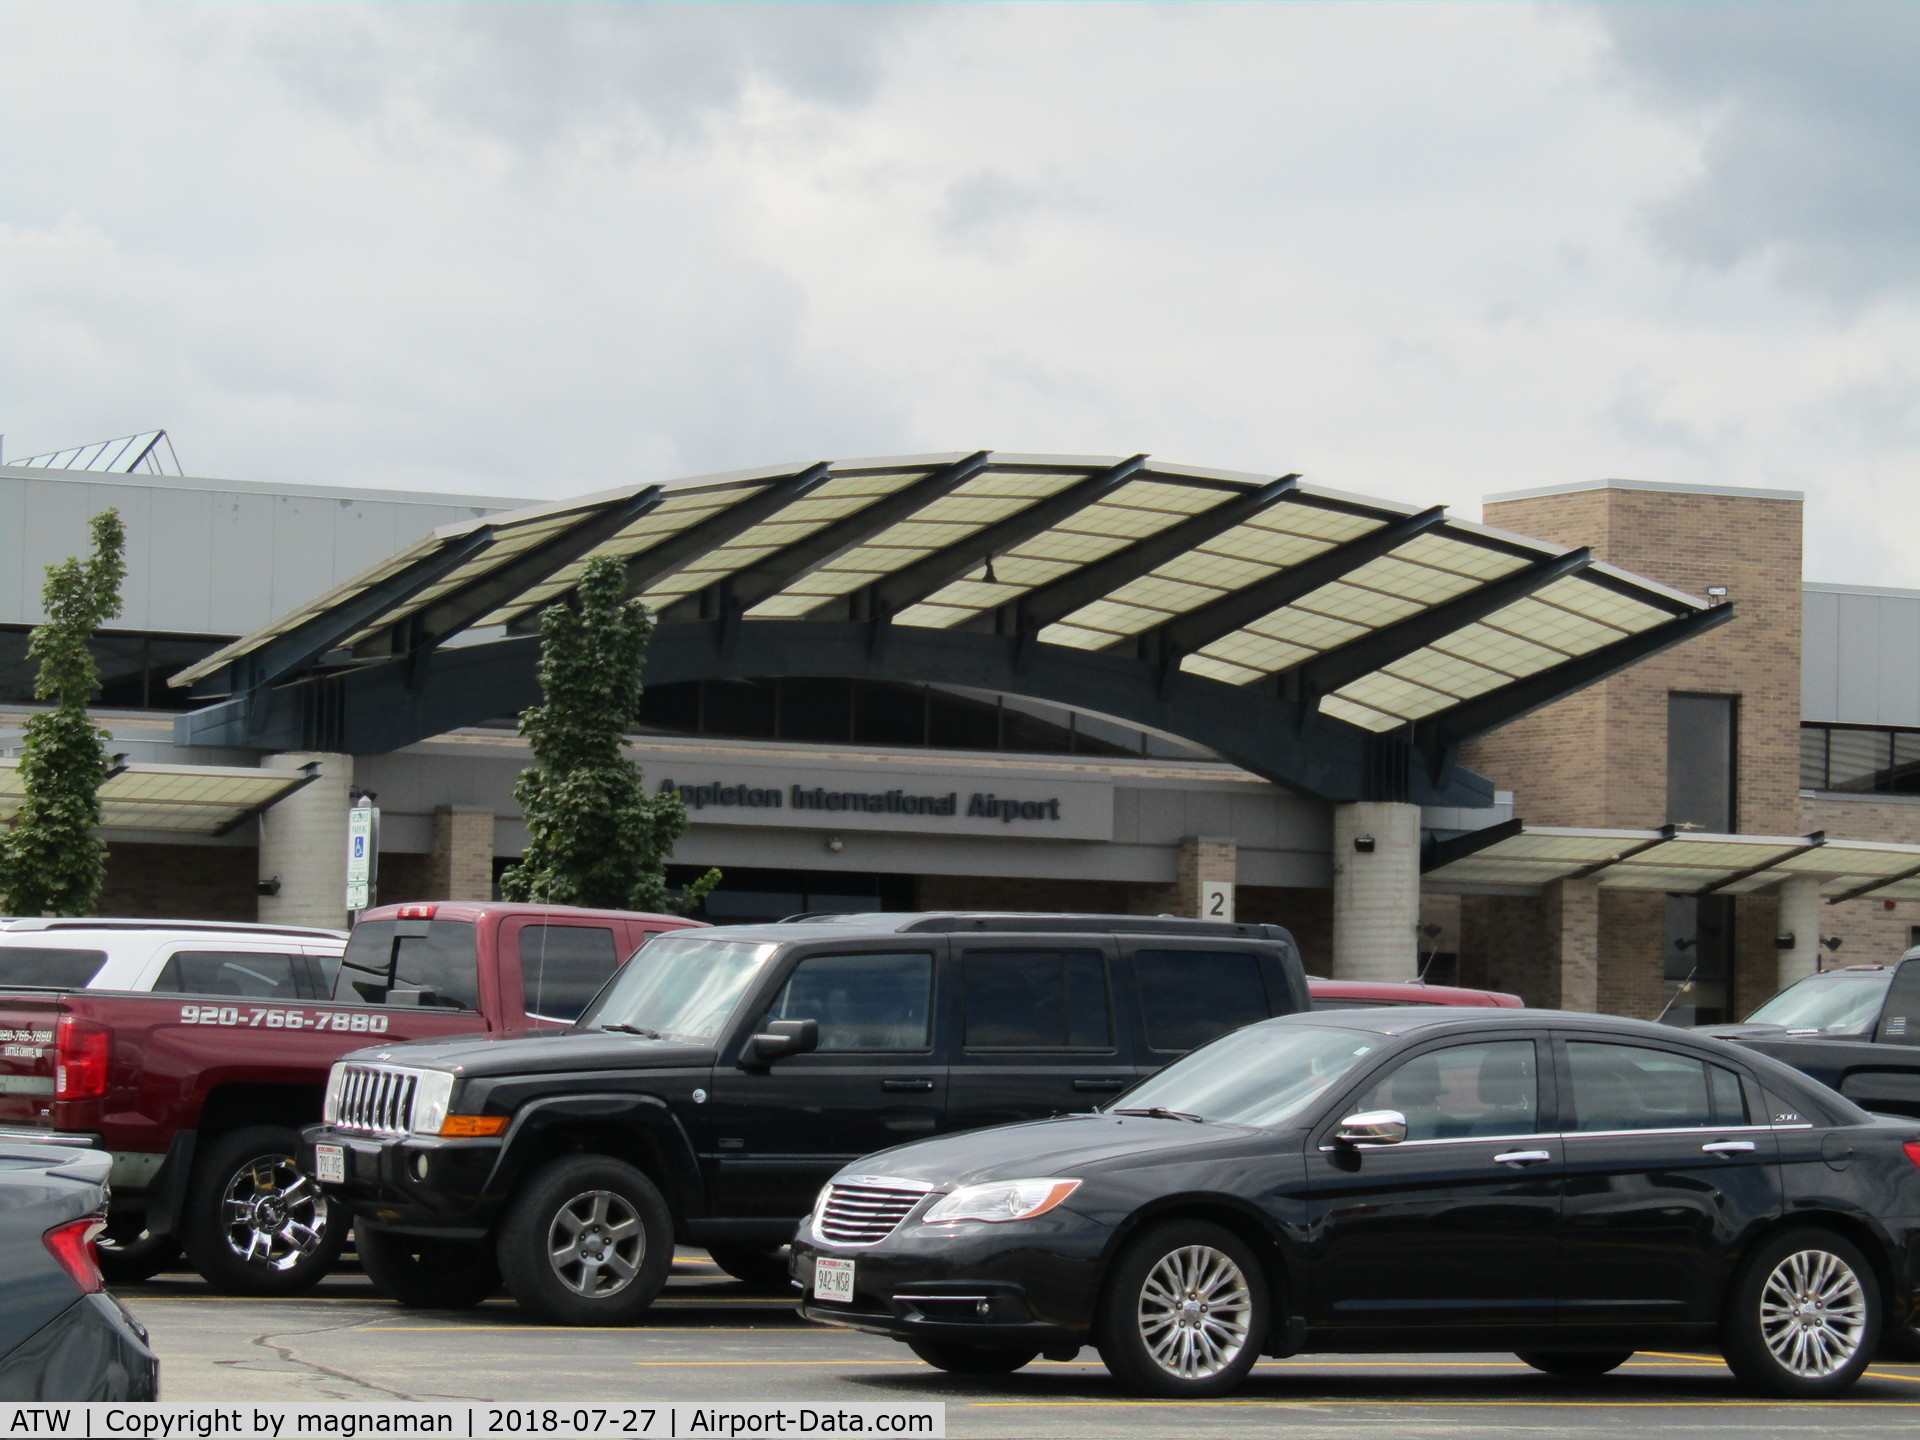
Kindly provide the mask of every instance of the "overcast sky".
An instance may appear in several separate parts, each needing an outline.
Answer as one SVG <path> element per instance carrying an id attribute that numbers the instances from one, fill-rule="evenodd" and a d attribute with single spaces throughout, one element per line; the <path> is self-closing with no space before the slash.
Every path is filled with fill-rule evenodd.
<path id="1" fill-rule="evenodd" d="M 543 497 L 781 460 L 977 448 L 1133 454 L 1275 473 L 1475 514 L 1486 492 L 1604 476 L 1806 489 L 1810 578 L 1920 587 L 1920 5 L 1911 3 L 1363 4 L 85 4 L 0 1 L 0 423 L 9 457 L 164 425 L 189 474 Z"/>

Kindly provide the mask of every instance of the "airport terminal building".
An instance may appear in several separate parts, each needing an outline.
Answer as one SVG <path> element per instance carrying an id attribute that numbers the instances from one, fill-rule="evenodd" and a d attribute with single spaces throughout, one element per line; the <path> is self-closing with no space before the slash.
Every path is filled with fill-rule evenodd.
<path id="1" fill-rule="evenodd" d="M 609 489 L 563 503 L 214 480 L 154 472 L 153 447 L 120 445 L 0 467 L 0 747 L 12 747 L 33 704 L 26 648 L 45 565 L 84 548 L 87 516 L 115 506 L 130 534 L 125 612 L 98 644 L 116 771 L 103 793 L 111 848 L 106 913 L 344 923 L 346 809 L 356 794 L 378 797 L 381 902 L 486 896 L 525 840 L 511 785 L 530 758 L 512 718 L 536 699 L 537 613 L 566 596 L 587 556 L 614 553 L 660 621 L 632 752 L 652 789 L 679 791 L 692 819 L 672 873 L 725 872 L 704 913 L 717 923 L 850 908 L 998 908 L 1225 914 L 1291 926 L 1313 970 L 1372 978 L 1430 977 L 1516 990 L 1538 1004 L 1717 1018 L 1816 966 L 1890 959 L 1920 936 L 1920 593 L 1802 583 L 1799 494 L 1606 480 L 1488 498 L 1485 525 L 1272 476 L 1202 470 L 1147 458 L 958 454 L 824 462 Z"/>

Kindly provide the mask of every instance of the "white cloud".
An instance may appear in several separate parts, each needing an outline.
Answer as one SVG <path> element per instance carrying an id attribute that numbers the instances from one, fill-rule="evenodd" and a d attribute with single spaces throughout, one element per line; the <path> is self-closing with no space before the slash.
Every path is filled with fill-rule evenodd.
<path id="1" fill-rule="evenodd" d="M 1666 35 L 1600 7 L 1428 6 L 186 6 L 13 4 L 1 12 L 0 121 L 17 137 L 0 203 L 10 453 L 167 424 L 190 471 L 541 495 L 782 459 L 981 447 L 1159 454 L 1248 470 L 1302 470 L 1344 488 L 1471 508 L 1483 492 L 1600 475 L 1807 488 L 1813 574 L 1920 585 L 1912 488 L 1917 311 L 1874 214 L 1837 207 L 1816 238 L 1735 226 L 1716 168 L 1766 66 L 1698 79 L 1713 37 Z M 1825 48 L 1826 87 L 1769 123 L 1784 135 L 1843 83 L 1884 90 L 1902 65 Z M 1817 253 L 1847 254 L 1861 278 L 1838 305 L 1799 276 Z M 1856 138 L 1898 122 L 1892 99 L 1848 110 Z"/>

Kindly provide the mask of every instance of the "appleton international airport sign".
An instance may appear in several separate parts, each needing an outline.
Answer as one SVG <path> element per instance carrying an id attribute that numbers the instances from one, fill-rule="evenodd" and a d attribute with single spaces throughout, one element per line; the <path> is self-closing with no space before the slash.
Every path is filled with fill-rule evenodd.
<path id="1" fill-rule="evenodd" d="M 1022 776 L 1016 771 L 991 776 L 925 773 L 877 776 L 870 769 L 816 770 L 801 778 L 776 772 L 774 767 L 728 765 L 726 775 L 671 775 L 657 783 L 660 793 L 679 793 L 694 824 L 902 831 L 954 835 L 972 834 L 1053 839 L 1110 839 L 1113 832 L 1112 783 L 1105 776 Z"/>

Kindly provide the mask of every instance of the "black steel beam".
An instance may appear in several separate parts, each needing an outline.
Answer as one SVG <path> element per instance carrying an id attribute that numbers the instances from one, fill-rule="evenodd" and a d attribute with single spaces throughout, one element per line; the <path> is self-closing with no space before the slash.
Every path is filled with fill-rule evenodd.
<path id="1" fill-rule="evenodd" d="M 947 495 L 988 468 L 992 452 L 984 450 L 941 468 L 739 571 L 712 587 L 719 594 L 688 596 L 663 609 L 658 618 L 664 623 L 715 617 L 726 609 L 740 614 L 783 590 L 795 581 L 833 561 Z"/>
<path id="2" fill-rule="evenodd" d="M 1364 535 L 1230 593 L 1202 607 L 1107 647 L 1108 653 L 1125 652 L 1164 662 L 1193 652 L 1349 574 L 1373 560 L 1444 523 L 1446 507 L 1439 506 L 1389 522 Z"/>
<path id="3" fill-rule="evenodd" d="M 1287 681 L 1308 704 L 1427 646 L 1532 594 L 1556 580 L 1585 568 L 1591 563 L 1591 551 L 1583 548 L 1541 560 L 1442 603 L 1422 609 L 1402 620 L 1373 630 L 1287 671 Z"/>
<path id="4" fill-rule="evenodd" d="M 1421 868 L 1423 873 L 1435 872 L 1447 865 L 1481 852 L 1500 842 L 1523 833 L 1524 822 L 1516 817 L 1442 841 L 1434 841 L 1424 847 Z"/>
<path id="5" fill-rule="evenodd" d="M 429 648 L 452 637 L 610 539 L 659 504 L 666 492 L 652 485 L 625 498 L 585 512 L 578 520 L 495 568 L 478 575 L 353 648 L 355 655 L 373 657 Z"/>
<path id="6" fill-rule="evenodd" d="M 1115 464 L 927 556 L 863 589 L 855 603 L 859 608 L 855 618 L 884 621 L 924 599 L 1006 551 L 1043 532 L 1116 491 L 1145 467 L 1148 456 L 1141 454 Z M 808 619 L 838 619 L 844 603 L 836 600 L 814 610 Z"/>
<path id="7" fill-rule="evenodd" d="M 1762 863 L 1744 868 L 1698 889 L 1693 893 L 1697 898 L 1713 894 L 1741 881 L 1768 870 L 1785 861 L 1820 848 L 1827 842 L 1824 830 L 1807 834 L 1803 843 L 1774 854 Z"/>
<path id="8" fill-rule="evenodd" d="M 301 777 L 269 799 L 246 809 L 211 832 L 214 837 L 222 837 L 238 829 L 249 820 L 263 813 L 291 795 L 320 779 L 322 768 L 320 762 L 309 762 L 301 767 Z"/>
<path id="9" fill-rule="evenodd" d="M 1608 678 L 1650 656 L 1733 619 L 1733 606 L 1729 604 L 1696 610 L 1468 700 L 1424 720 L 1417 728 L 1422 743 L 1428 749 L 1439 749 L 1474 738 Z"/>
<path id="10" fill-rule="evenodd" d="M 827 480 L 832 474 L 831 462 L 823 462 L 776 479 L 686 529 L 666 537 L 653 546 L 626 558 L 627 592 L 631 598 L 641 595 L 654 583 L 774 515 Z M 508 630 L 521 633 L 535 628 L 542 604 L 519 611 L 508 623 Z M 546 603 L 564 602 L 573 592 L 569 591 Z"/>
<path id="11" fill-rule="evenodd" d="M 648 686 L 707 679 L 827 677 L 954 685 L 1046 700 L 1179 735 L 1291 790 L 1336 801 L 1374 798 L 1378 736 L 1340 721 L 1324 720 L 1310 745 L 1298 741 L 1291 705 L 1271 693 L 1182 674 L 1163 686 L 1155 667 L 1127 658 L 1038 644 L 1036 663 L 1019 666 L 1016 639 L 961 631 L 896 626 L 891 644 L 876 651 L 864 622 L 744 620 L 723 647 L 720 626 L 702 621 L 659 625 L 642 676 Z M 180 716 L 176 723 L 176 743 L 275 749 L 337 749 L 356 754 L 385 753 L 457 728 L 512 714 L 539 701 L 536 637 L 511 638 L 438 651 L 425 675 L 410 681 L 404 659 L 381 662 L 266 692 L 261 713 L 249 718 L 244 698 Z M 1491 782 L 1459 768 L 1445 787 L 1432 785 L 1424 766 L 1410 766 L 1404 799 L 1419 804 L 1480 807 L 1492 803 Z"/>
<path id="12" fill-rule="evenodd" d="M 1892 875 L 1880 878 L 1828 899 L 1828 905 L 1835 905 L 1865 896 L 1894 884 L 1920 876 L 1920 864 Z"/>
<path id="13" fill-rule="evenodd" d="M 393 574 L 337 602 L 285 632 L 226 662 L 219 670 L 192 682 L 193 693 L 207 695 L 228 694 L 273 684 L 325 654 L 386 611 L 406 602 L 482 552 L 492 542 L 492 527 L 482 526 L 407 564 Z"/>
<path id="14" fill-rule="evenodd" d="M 1604 859 L 1581 868 L 1562 878 L 1568 880 L 1577 880 L 1589 878 L 1611 867 L 1655 849 L 1670 842 L 1680 834 L 1679 826 L 1670 823 L 1662 826 L 1655 837 L 1628 847 Z"/>
<path id="15" fill-rule="evenodd" d="M 1205 511 L 1032 590 L 1013 604 L 1015 633 L 1033 633 L 1060 620 L 1160 566 L 1167 564 L 1228 530 L 1281 503 L 1296 489 L 1301 476 L 1292 473 L 1242 495 L 1227 498 Z"/>

